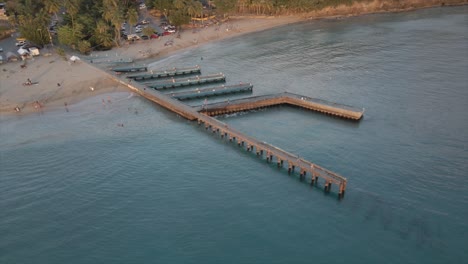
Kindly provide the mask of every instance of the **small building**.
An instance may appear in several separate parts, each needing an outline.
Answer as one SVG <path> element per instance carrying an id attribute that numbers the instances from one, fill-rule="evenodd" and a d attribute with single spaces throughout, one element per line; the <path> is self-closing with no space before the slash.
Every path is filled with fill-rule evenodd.
<path id="1" fill-rule="evenodd" d="M 32 47 L 27 50 L 29 50 L 29 54 L 32 56 L 39 56 L 40 54 L 39 49 L 35 47 Z"/>

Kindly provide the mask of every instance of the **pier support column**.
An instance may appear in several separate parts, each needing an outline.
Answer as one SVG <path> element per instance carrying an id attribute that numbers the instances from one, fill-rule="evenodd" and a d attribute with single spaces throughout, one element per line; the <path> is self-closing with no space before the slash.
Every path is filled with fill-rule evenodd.
<path id="1" fill-rule="evenodd" d="M 229 136 L 229 141 L 232 142 L 233 138 L 232 136 Z"/>
<path id="2" fill-rule="evenodd" d="M 344 190 L 343 190 L 344 188 L 344 184 L 342 182 L 339 186 L 339 190 L 338 197 L 340 199 L 344 197 Z"/>
<path id="3" fill-rule="evenodd" d="M 266 153 L 266 160 L 268 164 L 270 161 L 270 153 L 268 150 Z"/>
<path id="4" fill-rule="evenodd" d="M 282 164 L 282 160 L 278 158 L 277 159 L 277 167 L 280 168 Z"/>
<path id="5" fill-rule="evenodd" d="M 331 182 L 330 182 L 327 180 L 325 184 L 324 191 L 327 193 L 329 193 L 331 189 Z"/>
<path id="6" fill-rule="evenodd" d="M 292 165 L 288 160 L 288 174 L 291 174 L 292 170 Z"/>
<path id="7" fill-rule="evenodd" d="M 343 198 L 345 193 L 346 189 L 347 182 L 345 181 L 340 184 L 341 192 L 341 198 Z"/>
<path id="8" fill-rule="evenodd" d="M 300 180 L 302 181 L 305 177 L 305 170 L 302 168 L 300 168 Z"/>
<path id="9" fill-rule="evenodd" d="M 311 183 L 312 186 L 316 184 L 318 180 L 318 177 L 317 176 L 313 174 L 312 176 Z"/>
<path id="10" fill-rule="evenodd" d="M 315 185 L 318 179 L 318 178 L 316 174 L 314 164 L 311 164 L 310 173 L 311 171 L 311 184 L 312 186 Z"/>

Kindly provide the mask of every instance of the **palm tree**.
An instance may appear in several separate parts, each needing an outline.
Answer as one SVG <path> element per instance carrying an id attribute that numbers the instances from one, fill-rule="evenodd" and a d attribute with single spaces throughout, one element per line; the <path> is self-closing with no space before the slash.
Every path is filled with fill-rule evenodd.
<path id="1" fill-rule="evenodd" d="M 174 0 L 174 7 L 179 10 L 185 10 L 187 6 L 188 5 L 186 0 Z"/>
<path id="2" fill-rule="evenodd" d="M 124 21 L 123 15 L 122 8 L 116 0 L 103 0 L 103 8 L 104 6 L 103 14 L 103 18 L 114 26 L 115 42 L 118 47 L 119 45 L 120 33 L 120 29 L 121 25 Z"/>
<path id="3" fill-rule="evenodd" d="M 109 33 L 110 29 L 109 25 L 104 21 L 103 20 L 99 20 L 96 25 L 96 28 L 93 36 L 96 41 L 97 44 L 103 47 L 111 47 L 114 41 L 112 35 Z"/>
<path id="4" fill-rule="evenodd" d="M 64 5 L 70 17 L 72 24 L 72 28 L 74 32 L 76 28 L 76 23 L 75 18 L 76 20 L 76 15 L 78 14 L 80 5 L 81 4 L 81 0 L 65 0 L 64 3 Z"/>
<path id="5" fill-rule="evenodd" d="M 192 18 L 196 16 L 198 13 L 198 11 L 195 4 L 195 1 L 192 0 L 187 7 L 187 11 L 188 15 Z M 191 21 L 194 23 L 194 20 Z"/>
<path id="6" fill-rule="evenodd" d="M 59 0 L 44 0 L 44 4 L 46 9 L 48 13 L 54 13 L 56 19 L 58 19 L 57 12 L 60 10 L 61 6 L 61 5 Z"/>
<path id="7" fill-rule="evenodd" d="M 130 33 L 131 33 L 133 25 L 135 25 L 138 21 L 138 14 L 135 8 L 129 8 L 127 12 L 127 20 L 129 24 L 130 28 Z"/>

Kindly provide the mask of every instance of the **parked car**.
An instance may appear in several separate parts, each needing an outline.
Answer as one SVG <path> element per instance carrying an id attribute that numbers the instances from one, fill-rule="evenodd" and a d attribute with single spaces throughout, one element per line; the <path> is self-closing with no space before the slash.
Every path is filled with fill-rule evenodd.
<path id="1" fill-rule="evenodd" d="M 155 34 L 152 34 L 150 37 L 150 39 L 155 39 L 159 38 L 159 35 Z"/>
<path id="2" fill-rule="evenodd" d="M 131 34 L 127 36 L 127 39 L 130 40 L 138 40 L 141 38 L 137 35 L 135 34 Z"/>
<path id="3" fill-rule="evenodd" d="M 149 24 L 151 23 L 147 20 L 143 20 L 139 23 L 143 25 Z"/>
<path id="4" fill-rule="evenodd" d="M 3 48 L 1 46 L 0 48 L 0 52 L 3 52 Z"/>
<path id="5" fill-rule="evenodd" d="M 171 35 L 173 33 L 166 31 L 164 31 L 162 35 L 163 36 Z"/>
<path id="6" fill-rule="evenodd" d="M 142 35 L 141 38 L 143 40 L 147 40 L 150 38 L 146 35 Z"/>
<path id="7" fill-rule="evenodd" d="M 43 48 L 43 45 L 38 45 L 30 43 L 28 43 L 22 46 L 23 49 L 28 49 L 32 48 L 41 49 Z"/>
<path id="8" fill-rule="evenodd" d="M 141 9 L 145 9 L 146 7 L 147 6 L 143 3 L 144 4 L 140 4 L 139 8 Z"/>
<path id="9" fill-rule="evenodd" d="M 140 28 L 136 28 L 135 31 L 135 33 L 141 33 L 142 31 L 142 29 Z"/>

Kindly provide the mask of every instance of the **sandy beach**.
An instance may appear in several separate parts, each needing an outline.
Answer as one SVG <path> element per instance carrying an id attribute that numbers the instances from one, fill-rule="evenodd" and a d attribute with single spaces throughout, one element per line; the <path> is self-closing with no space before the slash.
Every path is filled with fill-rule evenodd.
<path id="1" fill-rule="evenodd" d="M 307 20 L 321 18 L 342 17 L 379 12 L 410 11 L 415 8 L 400 9 L 396 8 L 382 11 L 382 7 L 372 2 L 366 5 L 360 4 L 349 7 L 345 6 L 297 16 L 252 16 L 232 17 L 226 22 L 208 27 L 192 29 L 187 27 L 181 30 L 179 38 L 176 34 L 149 40 L 141 40 L 131 44 L 127 42 L 120 47 L 108 51 L 94 52 L 80 62 L 72 63 L 59 56 L 55 50 L 41 50 L 42 54 L 49 54 L 50 56 L 41 56 L 21 62 L 11 62 L 0 65 L 0 115 L 7 114 L 24 114 L 36 111 L 42 111 L 73 104 L 87 98 L 101 94 L 119 91 L 128 91 L 127 88 L 114 82 L 102 72 L 97 71 L 87 63 L 90 59 L 95 58 L 112 61 L 131 59 L 135 62 L 151 59 L 155 60 L 182 51 L 195 48 L 207 43 L 240 36 L 244 34 L 256 32 Z M 422 7 L 429 7 L 437 4 L 437 0 L 426 2 Z M 28 78 L 37 84 L 29 86 L 22 85 Z M 94 64 L 102 69 L 108 69 L 109 65 L 105 63 Z M 67 59 L 74 55 L 82 56 L 78 54 L 66 54 Z M 164 45 L 168 42 L 172 42 L 172 45 Z M 26 67 L 20 66 L 26 62 Z"/>
<path id="2" fill-rule="evenodd" d="M 61 57 L 53 50 L 42 50 L 42 54 L 50 54 L 50 56 L 41 56 L 26 60 L 26 63 L 22 61 L 6 63 L 0 66 L 0 114 L 26 114 L 31 112 L 48 110 L 73 104 L 87 98 L 111 92 L 129 91 L 127 88 L 113 81 L 104 74 L 90 66 L 85 58 L 106 58 L 110 61 L 115 61 L 121 59 L 132 59 L 136 62 L 140 60 L 156 59 L 181 51 L 194 48 L 209 42 L 221 40 L 263 30 L 304 20 L 304 18 L 288 16 L 289 17 L 246 17 L 234 19 L 220 25 L 195 29 L 185 29 L 180 32 L 180 38 L 175 35 L 166 36 L 156 39 L 138 41 L 132 44 L 125 43 L 120 47 L 109 51 L 95 52 L 75 63 L 68 61 Z M 109 67 L 106 63 L 93 64 L 104 69 Z M 29 79 L 36 84 L 28 86 L 22 85 Z M 168 46 L 164 44 L 171 40 L 173 45 Z M 68 58 L 74 54 L 66 54 Z M 27 67 L 20 67 L 25 63 Z"/>

